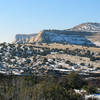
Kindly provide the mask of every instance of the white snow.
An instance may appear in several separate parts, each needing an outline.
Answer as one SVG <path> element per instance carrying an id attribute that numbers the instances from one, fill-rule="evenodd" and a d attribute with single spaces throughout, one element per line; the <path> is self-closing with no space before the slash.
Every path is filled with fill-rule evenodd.
<path id="1" fill-rule="evenodd" d="M 85 95 L 85 98 L 86 100 L 91 97 L 92 98 L 98 98 L 96 99 L 100 100 L 100 94 L 93 94 L 89 95 Z"/>
<path id="2" fill-rule="evenodd" d="M 69 69 L 60 69 L 56 68 L 53 70 L 56 70 L 64 72 L 69 72 L 73 70 Z"/>
<path id="3" fill-rule="evenodd" d="M 93 43 L 97 46 L 100 46 L 100 42 L 97 41 Z"/>

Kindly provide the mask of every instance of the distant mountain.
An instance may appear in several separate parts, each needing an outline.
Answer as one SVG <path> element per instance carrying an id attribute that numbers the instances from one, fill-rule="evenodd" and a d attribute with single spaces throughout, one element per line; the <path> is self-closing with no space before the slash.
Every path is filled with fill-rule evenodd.
<path id="1" fill-rule="evenodd" d="M 30 41 L 35 39 L 33 38 L 35 38 L 37 34 L 16 34 L 15 39 L 15 41 L 13 42 L 18 43 L 27 43 L 32 42 Z"/>
<path id="2" fill-rule="evenodd" d="M 80 31 L 93 32 L 100 32 L 100 23 L 85 23 L 78 25 L 68 30 L 75 31 Z"/>
<path id="3" fill-rule="evenodd" d="M 15 38 L 15 41 L 18 43 L 31 43 L 29 42 L 34 43 L 56 43 L 54 42 L 59 43 L 70 44 L 81 45 L 96 46 L 94 45 L 99 46 L 100 46 L 100 23 L 84 23 L 79 25 L 78 25 L 72 28 L 65 30 L 45 30 L 41 31 L 37 34 L 24 35 L 20 34 L 22 35 L 17 34 Z"/>

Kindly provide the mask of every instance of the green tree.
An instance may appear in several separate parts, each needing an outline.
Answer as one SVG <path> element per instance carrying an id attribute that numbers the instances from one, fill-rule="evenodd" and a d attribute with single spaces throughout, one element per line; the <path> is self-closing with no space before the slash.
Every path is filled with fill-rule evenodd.
<path id="1" fill-rule="evenodd" d="M 82 87 L 85 83 L 80 75 L 74 72 L 70 73 L 72 74 L 67 75 L 67 80 L 68 84 L 70 87 L 71 88 L 75 89 L 73 88 L 78 89 L 82 88 Z"/>

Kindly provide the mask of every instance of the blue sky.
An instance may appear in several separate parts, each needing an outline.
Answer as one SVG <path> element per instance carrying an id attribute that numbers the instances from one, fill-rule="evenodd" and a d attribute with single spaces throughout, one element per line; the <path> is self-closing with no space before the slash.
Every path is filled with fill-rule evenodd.
<path id="1" fill-rule="evenodd" d="M 65 29 L 70 28 L 78 24 L 86 22 L 100 22 L 100 0 L 0 0 L 0 42 L 5 42 L 3 41 L 9 42 L 14 40 L 15 33 L 16 34 L 21 34 L 36 33 L 44 29 Z"/>

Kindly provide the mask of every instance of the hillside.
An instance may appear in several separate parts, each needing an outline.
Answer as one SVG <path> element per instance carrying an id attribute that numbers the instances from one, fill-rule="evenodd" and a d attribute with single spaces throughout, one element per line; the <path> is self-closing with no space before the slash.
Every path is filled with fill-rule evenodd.
<path id="1" fill-rule="evenodd" d="M 84 24 L 80 24 L 68 30 L 75 31 L 79 31 L 92 32 L 100 32 L 100 23 L 82 23 Z"/>

